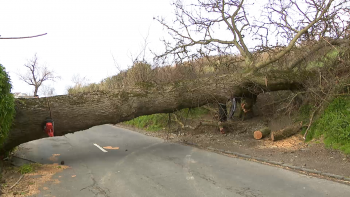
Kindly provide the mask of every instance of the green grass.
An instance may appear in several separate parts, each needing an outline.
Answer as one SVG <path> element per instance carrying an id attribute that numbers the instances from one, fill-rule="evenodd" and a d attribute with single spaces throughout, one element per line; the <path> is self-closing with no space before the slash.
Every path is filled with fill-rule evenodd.
<path id="1" fill-rule="evenodd" d="M 186 117 L 188 113 L 188 117 L 191 118 L 197 118 L 201 117 L 201 116 L 209 113 L 209 110 L 202 107 L 197 107 L 199 108 L 195 108 L 189 109 L 190 108 L 183 109 L 177 112 L 175 112 L 178 116 L 185 117 Z"/>
<path id="2" fill-rule="evenodd" d="M 22 174 L 26 174 L 30 173 L 34 171 L 34 168 L 32 164 L 26 164 L 22 165 L 19 169 L 19 172 Z"/>
<path id="3" fill-rule="evenodd" d="M 149 131 L 159 131 L 163 129 L 168 127 L 168 121 L 169 117 L 168 114 L 161 113 L 159 114 L 147 115 L 138 117 L 132 120 L 123 123 L 132 126 Z M 207 109 L 199 107 L 199 108 L 188 109 L 188 108 L 180 110 L 180 111 L 174 113 L 179 117 L 186 117 L 188 113 L 188 118 L 197 118 L 209 112 Z M 173 119 L 173 116 L 170 117 Z"/>
<path id="4" fill-rule="evenodd" d="M 340 97 L 334 99 L 329 105 L 323 113 L 320 118 L 316 120 L 310 129 L 307 138 L 308 141 L 314 138 L 320 138 L 322 135 L 324 138 L 324 142 L 326 146 L 331 148 L 340 150 L 347 154 L 350 154 L 350 97 Z"/>
<path id="5" fill-rule="evenodd" d="M 158 131 L 167 126 L 168 116 L 167 114 L 152 114 L 154 115 L 149 115 L 141 116 L 129 121 L 125 122 L 126 124 L 137 127 L 137 128 L 144 129 L 148 131 Z"/>

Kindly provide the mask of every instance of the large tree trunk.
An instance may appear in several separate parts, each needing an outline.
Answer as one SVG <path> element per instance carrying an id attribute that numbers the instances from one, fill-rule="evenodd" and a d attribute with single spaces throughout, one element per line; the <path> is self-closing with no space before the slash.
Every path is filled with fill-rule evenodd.
<path id="1" fill-rule="evenodd" d="M 35 85 L 34 94 L 33 96 L 35 97 L 38 93 L 38 88 L 40 87 L 36 86 Z"/>
<path id="2" fill-rule="evenodd" d="M 70 133 L 87 129 L 93 126 L 111 123 L 113 124 L 129 120 L 142 115 L 146 115 L 158 113 L 168 113 L 179 109 L 197 107 L 208 103 L 221 102 L 226 101 L 232 95 L 239 96 L 254 93 L 258 94 L 263 91 L 270 91 L 286 89 L 294 89 L 302 87 L 298 83 L 284 77 L 280 79 L 269 77 L 269 82 L 266 87 L 265 77 L 242 77 L 237 74 L 231 74 L 199 79 L 191 81 L 185 81 L 164 86 L 147 86 L 147 88 L 132 88 L 107 92 L 102 91 L 72 95 L 57 96 L 48 98 L 20 99 L 16 99 L 16 117 L 8 139 L 5 143 L 0 153 L 26 142 L 42 138 L 47 137 L 43 130 L 43 122 L 45 118 L 50 116 L 50 108 L 55 125 L 55 136 L 60 136 Z M 48 102 L 50 106 L 49 110 Z"/>

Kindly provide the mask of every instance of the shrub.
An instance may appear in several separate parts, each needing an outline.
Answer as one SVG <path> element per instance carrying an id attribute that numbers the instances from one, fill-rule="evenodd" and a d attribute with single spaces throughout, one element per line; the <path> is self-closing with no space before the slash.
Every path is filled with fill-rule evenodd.
<path id="1" fill-rule="evenodd" d="M 4 67 L 0 64 L 0 147 L 2 147 L 5 140 L 7 139 L 10 128 L 11 127 L 15 111 L 14 106 L 14 98 L 12 94 L 10 92 L 12 87 L 10 81 L 9 77 Z"/>

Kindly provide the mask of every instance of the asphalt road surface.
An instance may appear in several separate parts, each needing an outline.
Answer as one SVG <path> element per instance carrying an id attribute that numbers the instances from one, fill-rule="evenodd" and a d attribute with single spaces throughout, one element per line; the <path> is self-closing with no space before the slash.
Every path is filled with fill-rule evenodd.
<path id="1" fill-rule="evenodd" d="M 167 196 L 172 197 L 215 197 L 219 196 L 236 197 L 320 197 L 324 196 L 345 197 L 350 197 L 350 187 L 346 185 L 297 173 L 279 168 L 234 158 L 179 144 L 165 142 L 161 139 L 150 137 L 128 130 L 108 125 L 103 125 L 62 137 L 47 138 L 23 144 L 18 155 L 40 163 L 59 163 L 62 159 L 70 168 L 57 174 L 52 177 L 61 180 L 59 184 L 50 182 L 46 183 L 47 190 L 41 189 L 41 193 L 35 196 L 76 197 L 163 197 Z M 56 161 L 52 161 L 52 154 L 59 154 Z M 114 150 L 101 148 L 107 146 L 120 148 Z"/>

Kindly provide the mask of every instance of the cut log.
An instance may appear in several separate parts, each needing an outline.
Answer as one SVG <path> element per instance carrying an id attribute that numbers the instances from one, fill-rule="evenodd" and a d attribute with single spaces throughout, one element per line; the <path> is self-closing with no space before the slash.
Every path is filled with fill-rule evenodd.
<path id="1" fill-rule="evenodd" d="M 276 141 L 279 140 L 284 139 L 293 135 L 297 133 L 301 130 L 302 126 L 302 122 L 299 122 L 292 125 L 286 127 L 286 128 L 276 131 L 271 132 L 271 139 L 272 141 Z"/>
<path id="2" fill-rule="evenodd" d="M 271 133 L 271 129 L 267 127 L 264 128 L 260 130 L 255 131 L 254 134 L 254 138 L 258 140 L 263 138 L 267 136 Z"/>

